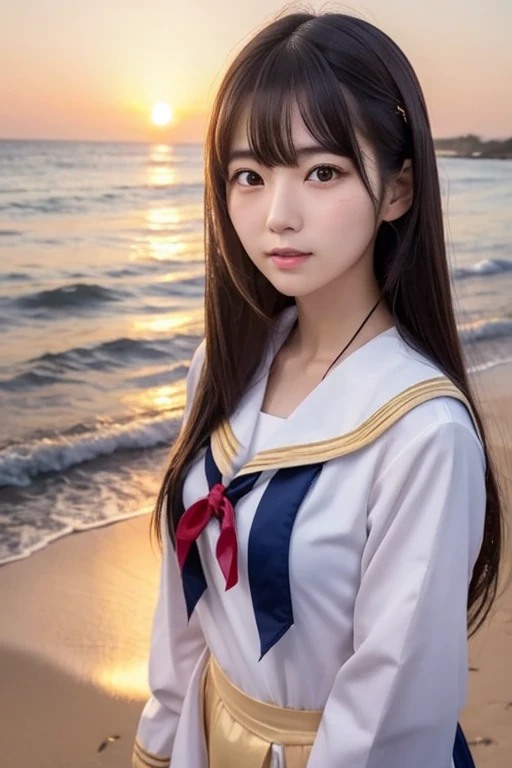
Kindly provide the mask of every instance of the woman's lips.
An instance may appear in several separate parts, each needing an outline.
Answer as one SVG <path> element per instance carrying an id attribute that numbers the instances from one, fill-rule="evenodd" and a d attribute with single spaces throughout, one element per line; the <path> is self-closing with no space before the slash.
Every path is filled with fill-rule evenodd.
<path id="1" fill-rule="evenodd" d="M 275 265 L 280 268 L 287 269 L 295 267 L 300 265 L 304 263 L 312 254 L 291 255 L 287 256 L 282 255 L 272 254 L 270 257 Z"/>

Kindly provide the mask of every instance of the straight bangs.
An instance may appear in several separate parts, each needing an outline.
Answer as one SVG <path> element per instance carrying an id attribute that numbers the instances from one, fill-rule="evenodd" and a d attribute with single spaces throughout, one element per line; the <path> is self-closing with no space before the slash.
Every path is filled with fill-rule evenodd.
<path id="1" fill-rule="evenodd" d="M 251 70 L 259 73 L 251 83 L 244 77 L 234 77 L 227 87 L 216 124 L 212 143 L 215 155 L 212 159 L 219 177 L 226 183 L 230 151 L 234 130 L 245 113 L 248 145 L 257 162 L 266 167 L 284 166 L 297 167 L 299 162 L 292 138 L 292 112 L 297 108 L 307 129 L 316 142 L 327 152 L 349 158 L 364 183 L 377 211 L 378 198 L 372 189 L 365 167 L 363 154 L 356 134 L 369 138 L 355 97 L 346 86 L 342 85 L 330 66 L 315 48 L 302 39 L 299 45 L 293 45 L 291 41 L 284 41 L 273 49 Z"/>

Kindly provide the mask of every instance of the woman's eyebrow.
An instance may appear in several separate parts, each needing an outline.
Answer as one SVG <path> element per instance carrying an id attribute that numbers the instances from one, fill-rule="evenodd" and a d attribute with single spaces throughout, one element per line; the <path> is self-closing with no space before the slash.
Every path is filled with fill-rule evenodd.
<path id="1" fill-rule="evenodd" d="M 300 157 L 323 153 L 331 154 L 335 154 L 320 145 L 311 145 L 307 146 L 296 148 L 296 154 Z M 228 163 L 230 163 L 236 159 L 255 159 L 253 154 L 249 148 L 240 148 L 242 149 L 237 149 L 231 152 L 228 158 Z"/>

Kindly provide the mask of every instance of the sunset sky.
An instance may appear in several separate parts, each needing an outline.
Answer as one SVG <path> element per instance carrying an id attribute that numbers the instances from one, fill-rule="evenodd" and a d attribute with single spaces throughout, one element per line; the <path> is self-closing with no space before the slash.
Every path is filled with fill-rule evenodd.
<path id="1" fill-rule="evenodd" d="M 255 3 L 236 0 L 190 0 L 182 3 L 172 0 L 90 0 L 83 2 L 52 0 L 36 3 L 31 0 L 20 0 L 4 5 L 0 30 L 0 138 L 33 138 L 98 140 L 203 141 L 207 110 L 226 65 L 258 27 L 268 21 L 285 6 L 275 0 L 259 0 Z M 432 0 L 417 4 L 407 0 L 355 0 L 350 4 L 318 2 L 287 4 L 289 10 L 343 11 L 356 14 L 382 28 L 400 45 L 416 69 L 426 96 L 436 138 L 472 132 L 491 139 L 512 136 L 512 43 L 512 2 L 508 0 Z M 159 100 L 168 103 L 174 111 L 174 122 L 162 128 L 151 124 L 151 108 Z"/>

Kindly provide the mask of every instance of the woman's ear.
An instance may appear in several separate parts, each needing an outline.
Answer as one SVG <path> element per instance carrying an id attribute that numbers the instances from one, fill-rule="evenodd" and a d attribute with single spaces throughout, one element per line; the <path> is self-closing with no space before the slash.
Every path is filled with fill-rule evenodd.
<path id="1" fill-rule="evenodd" d="M 404 215 L 410 207 L 412 203 L 414 194 L 412 161 L 406 158 L 399 173 L 391 179 L 388 185 L 386 197 L 386 203 L 382 217 L 382 221 L 392 221 L 397 219 Z"/>

